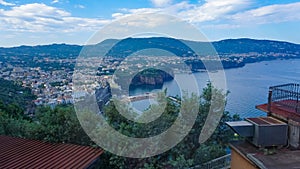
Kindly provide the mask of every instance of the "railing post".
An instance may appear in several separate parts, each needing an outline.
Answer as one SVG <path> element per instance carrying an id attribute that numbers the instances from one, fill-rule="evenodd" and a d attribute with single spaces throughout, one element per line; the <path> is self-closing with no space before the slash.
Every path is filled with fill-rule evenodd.
<path id="1" fill-rule="evenodd" d="M 296 87 L 296 113 L 298 113 L 299 109 L 298 110 L 299 98 L 299 85 L 294 84 L 296 85 L 295 89 Z"/>
<path id="2" fill-rule="evenodd" d="M 272 102 L 272 88 L 269 88 L 268 99 L 268 103 L 267 108 L 268 112 L 268 116 L 271 115 L 271 108 L 272 104 L 271 106 Z"/>

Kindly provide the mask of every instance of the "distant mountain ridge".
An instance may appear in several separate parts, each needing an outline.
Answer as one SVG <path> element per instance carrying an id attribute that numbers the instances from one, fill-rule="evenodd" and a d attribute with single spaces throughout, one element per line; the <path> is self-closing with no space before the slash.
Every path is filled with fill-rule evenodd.
<path id="1" fill-rule="evenodd" d="M 228 39 L 215 42 L 212 43 L 218 52 L 223 53 L 231 53 L 229 54 L 236 53 L 243 53 L 256 52 L 261 53 L 265 52 L 284 53 L 289 52 L 287 53 L 300 52 L 300 44 L 296 44 L 288 42 L 281 41 L 267 40 L 259 40 L 244 38 L 241 39 Z"/>
<path id="2" fill-rule="evenodd" d="M 83 46 L 79 45 L 57 44 L 47 45 L 29 46 L 25 46 L 6 48 L 0 47 L 0 61 L 11 60 L 12 57 L 16 57 L 26 61 L 31 61 L 34 57 L 37 59 L 48 57 L 55 59 L 64 59 L 69 58 L 74 59 L 79 55 L 81 51 L 93 56 L 101 56 L 105 55 L 115 57 L 124 57 L 129 54 L 139 50 L 139 49 L 147 47 L 159 48 L 165 50 L 167 50 L 177 55 L 186 56 L 191 56 L 195 55 L 194 50 L 191 51 L 189 47 L 193 49 L 199 50 L 202 55 L 212 55 L 211 50 L 206 51 L 210 45 L 213 45 L 217 53 L 222 57 L 228 56 L 226 55 L 251 53 L 266 54 L 273 53 L 295 55 L 295 57 L 300 56 L 300 44 L 296 44 L 282 41 L 264 40 L 258 40 L 245 38 L 239 39 L 228 39 L 212 42 L 199 42 L 184 40 L 179 41 L 174 39 L 161 37 L 154 37 L 150 38 L 129 38 L 121 40 L 113 39 L 109 39 L 94 45 Z M 146 42 L 147 43 L 152 45 L 145 46 Z M 161 44 L 160 46 L 156 44 Z M 183 46 L 182 44 L 187 44 Z"/>

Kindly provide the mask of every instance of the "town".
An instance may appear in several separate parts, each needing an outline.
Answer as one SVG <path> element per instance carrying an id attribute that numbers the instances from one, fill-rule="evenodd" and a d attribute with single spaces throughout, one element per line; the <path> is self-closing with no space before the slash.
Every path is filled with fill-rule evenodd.
<path id="1" fill-rule="evenodd" d="M 52 107 L 56 106 L 58 104 L 73 104 L 73 97 L 80 97 L 86 95 L 83 93 L 72 93 L 73 82 L 72 82 L 74 67 L 79 69 L 82 66 L 87 67 L 83 64 L 98 66 L 98 69 L 92 70 L 88 73 L 94 74 L 94 79 L 91 80 L 90 86 L 84 88 L 93 89 L 103 86 L 107 81 L 111 82 L 113 73 L 117 70 L 131 74 L 130 71 L 144 69 L 148 67 L 174 67 L 175 71 L 174 73 L 186 73 L 187 69 L 183 69 L 184 62 L 195 63 L 203 61 L 203 58 L 177 57 L 151 57 L 144 56 L 141 58 L 134 58 L 129 61 L 118 58 L 108 58 L 94 57 L 88 58 L 83 61 L 79 61 L 75 67 L 76 59 L 72 58 L 68 59 L 60 59 L 56 60 L 49 57 L 44 58 L 38 62 L 62 65 L 59 67 L 35 67 L 23 66 L 21 58 L 14 57 L 12 62 L 0 62 L 0 78 L 14 81 L 20 84 L 24 87 L 28 87 L 32 89 L 33 94 L 37 96 L 37 99 L 33 102 L 37 105 L 48 105 Z M 256 59 L 260 55 L 251 53 L 247 54 L 234 55 L 226 57 L 222 57 L 221 61 L 224 63 L 235 63 L 238 67 L 244 65 L 243 59 L 245 58 L 249 59 L 249 55 Z M 190 71 L 194 72 L 198 71 L 205 72 L 205 67 L 200 67 L 198 66 Z M 210 58 L 206 56 L 205 60 L 209 60 Z M 155 62 L 159 58 L 159 63 Z M 193 67 L 193 63 L 188 66 Z M 84 73 L 87 73 L 86 69 Z"/>

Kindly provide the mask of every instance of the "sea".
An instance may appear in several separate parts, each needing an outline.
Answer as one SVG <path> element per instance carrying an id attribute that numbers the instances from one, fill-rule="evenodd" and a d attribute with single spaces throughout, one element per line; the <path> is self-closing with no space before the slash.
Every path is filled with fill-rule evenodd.
<path id="1" fill-rule="evenodd" d="M 270 86 L 272 86 L 289 83 L 300 83 L 300 59 L 291 59 L 289 60 L 280 60 L 266 61 L 246 64 L 244 67 L 224 70 L 225 74 L 226 88 L 229 93 L 227 97 L 227 104 L 225 110 L 232 114 L 239 114 L 241 118 L 255 117 L 262 116 L 266 116 L 266 113 L 256 109 L 255 106 L 260 104 L 267 103 L 268 91 Z M 211 80 L 206 72 L 199 72 L 195 73 L 185 73 L 175 74 L 174 80 L 165 82 L 161 89 L 159 89 L 144 87 L 135 88 L 130 91 L 130 95 L 140 95 L 149 92 L 155 92 L 158 90 L 162 90 L 167 89 L 167 95 L 172 96 L 181 96 L 182 88 L 188 89 L 194 87 L 193 83 L 190 83 L 191 79 L 196 79 L 198 88 L 200 93 L 207 83 Z M 153 102 L 148 100 L 142 100 L 132 103 L 133 107 L 141 112 L 147 108 Z"/>

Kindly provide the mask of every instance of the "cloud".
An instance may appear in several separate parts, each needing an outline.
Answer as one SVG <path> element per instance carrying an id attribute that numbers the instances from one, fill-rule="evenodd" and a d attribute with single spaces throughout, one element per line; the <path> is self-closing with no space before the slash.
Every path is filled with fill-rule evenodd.
<path id="1" fill-rule="evenodd" d="M 134 14 L 145 14 L 150 13 L 148 14 L 155 13 L 164 14 L 176 16 L 179 12 L 185 10 L 189 9 L 192 5 L 191 5 L 184 1 L 185 2 L 182 2 L 165 7 L 157 8 L 143 8 L 131 9 L 123 8 L 119 9 L 119 12 L 117 13 L 112 14 L 112 17 L 116 19 L 120 19 L 119 18 L 128 16 Z"/>
<path id="2" fill-rule="evenodd" d="M 14 3 L 10 3 L 3 0 L 0 0 L 0 5 L 7 6 L 15 6 L 15 4 Z"/>
<path id="3" fill-rule="evenodd" d="M 205 0 L 203 3 L 191 4 L 185 1 L 171 5 L 165 6 L 159 5 L 158 0 L 157 3 L 158 7 L 152 8 L 125 9 L 119 11 L 123 13 L 118 13 L 118 17 L 123 16 L 127 16 L 126 14 L 149 13 L 161 13 L 176 16 L 184 20 L 188 21 L 192 23 L 199 23 L 209 21 L 214 21 L 228 18 L 230 16 L 248 8 L 251 4 L 251 0 Z"/>
<path id="4" fill-rule="evenodd" d="M 151 0 L 151 2 L 152 2 L 154 6 L 159 7 L 167 6 L 167 5 L 171 4 L 172 0 Z"/>
<path id="5" fill-rule="evenodd" d="M 179 13 L 178 16 L 187 20 L 193 23 L 209 21 L 217 20 L 219 19 L 226 18 L 227 16 L 245 9 L 246 8 L 251 4 L 251 1 L 247 0 L 207 0 L 203 3 L 205 4 L 191 6 L 190 9 L 188 9 Z"/>
<path id="6" fill-rule="evenodd" d="M 0 9 L 0 30 L 22 31 L 33 32 L 73 32 L 85 30 L 86 31 L 94 31 L 99 29 L 105 24 L 110 23 L 110 20 L 101 19 L 93 18 L 88 18 L 74 17 L 67 11 L 40 3 L 34 3 L 32 4 L 28 4 L 19 6 L 15 6 L 8 10 Z"/>
<path id="7" fill-rule="evenodd" d="M 124 14 L 122 13 L 114 13 L 113 12 L 112 17 L 116 19 L 123 17 L 124 17 Z"/>
<path id="8" fill-rule="evenodd" d="M 77 4 L 79 5 L 76 5 L 73 7 L 83 9 L 86 7 L 83 5 Z"/>
<path id="9" fill-rule="evenodd" d="M 250 10 L 243 12 L 238 13 L 234 15 L 232 15 L 230 19 L 234 20 L 235 22 L 242 23 L 242 24 L 249 23 L 254 24 L 252 23 L 259 24 L 276 23 L 292 21 L 300 21 L 300 15 L 299 11 L 300 7 L 300 2 L 295 3 L 283 4 L 278 4 L 266 6 L 255 9 Z"/>
<path id="10" fill-rule="evenodd" d="M 160 15 L 155 14 L 155 9 L 151 10 L 148 10 L 148 8 L 143 8 L 141 9 L 135 10 L 135 11 L 129 14 L 115 13 L 111 16 L 114 18 L 115 23 L 122 25 L 131 29 L 136 29 L 140 30 L 145 29 L 155 29 L 155 28 L 163 26 L 163 25 L 172 23 L 171 17 Z M 128 31 L 123 28 L 121 29 L 117 29 L 119 28 L 115 27 L 113 28 L 115 32 L 123 32 Z M 147 14 L 150 13 L 150 15 Z"/>
<path id="11" fill-rule="evenodd" d="M 257 24 L 274 23 L 292 21 L 300 21 L 300 13 L 298 12 L 300 8 L 300 2 L 287 4 L 273 5 L 261 7 L 254 9 L 249 9 L 251 6 L 251 0 L 205 0 L 203 3 L 191 4 L 185 1 L 162 7 L 148 8 L 126 9 L 122 8 L 116 13 L 112 14 L 112 18 L 108 19 L 96 18 L 74 17 L 71 13 L 63 9 L 51 6 L 41 3 L 34 3 L 17 6 L 13 6 L 8 9 L 0 9 L 0 30 L 11 31 L 44 32 L 67 32 L 90 31 L 94 31 L 98 30 L 107 24 L 115 20 L 134 14 L 161 13 L 176 16 L 186 21 L 193 23 L 202 27 L 211 27 L 223 29 L 229 29 L 236 25 L 235 28 L 248 24 Z M 150 18 L 149 21 L 141 20 L 141 22 L 133 22 L 128 24 L 140 25 L 143 24 L 149 27 L 153 27 L 159 24 L 163 24 L 169 21 L 158 18 Z M 85 6 L 75 6 L 81 8 Z M 59 2 L 59 0 L 52 0 L 54 1 Z M 0 3 L 4 1 L 0 0 Z"/>
<path id="12" fill-rule="evenodd" d="M 59 3 L 59 0 L 54 0 L 50 3 L 52 4 Z"/>
<path id="13" fill-rule="evenodd" d="M 239 28 L 251 25 L 274 23 L 286 22 L 293 21 L 300 21 L 300 15 L 299 11 L 300 7 L 300 2 L 285 4 L 278 4 L 254 8 L 255 5 L 252 0 L 206 0 L 202 2 L 204 3 L 193 4 L 186 2 L 186 1 L 167 6 L 162 7 L 148 8 L 126 9 L 120 9 L 120 12 L 112 15 L 113 19 L 118 19 L 122 17 L 128 16 L 131 14 L 154 13 L 160 13 L 165 14 L 172 15 L 194 24 L 203 28 L 209 28 L 226 29 Z"/>
<path id="14" fill-rule="evenodd" d="M 132 15 L 129 17 L 123 20 L 122 20 L 121 24 L 125 24 L 131 28 L 135 27 L 142 28 L 153 28 L 164 25 L 165 23 L 169 23 L 171 22 L 170 17 L 165 17 L 157 15 L 156 17 L 152 17 L 154 16 L 152 15 L 143 14 L 141 15 Z M 155 14 L 153 15 L 155 16 Z"/>

